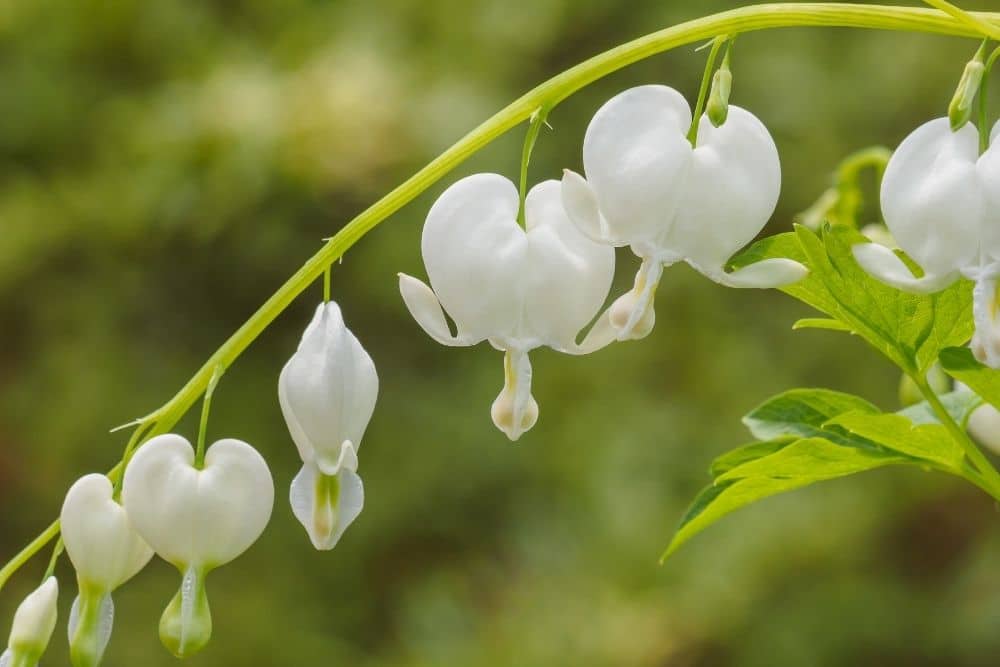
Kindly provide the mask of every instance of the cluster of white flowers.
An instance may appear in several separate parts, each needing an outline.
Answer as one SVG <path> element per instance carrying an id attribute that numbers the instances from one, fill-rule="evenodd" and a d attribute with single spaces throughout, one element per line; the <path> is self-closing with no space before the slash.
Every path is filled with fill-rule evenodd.
<path id="1" fill-rule="evenodd" d="M 651 85 L 630 89 L 611 99 L 596 113 L 587 130 L 582 149 L 586 178 L 567 169 L 561 182 L 545 181 L 531 189 L 524 201 L 524 229 L 518 224 L 519 192 L 510 180 L 496 174 L 476 174 L 453 184 L 432 206 L 423 229 L 422 250 L 430 285 L 401 273 L 399 289 L 413 317 L 434 340 L 449 346 L 473 345 L 484 340 L 505 353 L 505 383 L 491 410 L 495 425 L 514 441 L 535 424 L 539 409 L 531 393 L 530 351 L 543 345 L 572 355 L 593 352 L 616 340 L 639 339 L 649 334 L 655 321 L 653 300 L 664 266 L 683 261 L 717 282 L 734 287 L 777 287 L 800 280 L 807 273 L 804 266 L 788 259 L 769 259 L 728 274 L 725 267 L 730 257 L 760 232 L 775 209 L 780 189 L 780 167 L 777 149 L 765 126 L 750 112 L 732 105 L 718 127 L 705 115 L 699 120 L 694 143 L 687 137 L 693 114 L 682 95 L 670 87 Z M 633 287 L 597 318 L 611 288 L 615 261 L 613 247 L 628 245 L 642 261 Z M 578 333 L 597 317 L 588 334 L 578 343 Z M 444 313 L 451 315 L 456 331 L 452 334 Z"/>
<path id="2" fill-rule="evenodd" d="M 401 273 L 400 290 L 410 312 L 429 335 L 443 345 L 466 346 L 486 340 L 504 353 L 505 383 L 491 410 L 494 424 L 514 441 L 535 424 L 539 408 L 531 393 L 530 351 L 543 346 L 574 355 L 588 354 L 616 341 L 647 336 L 654 323 L 653 296 L 664 266 L 683 260 L 719 283 L 739 287 L 776 287 L 802 278 L 806 268 L 789 260 L 768 260 L 728 274 L 724 265 L 732 254 L 758 234 L 774 210 L 781 185 L 776 145 L 760 121 L 737 106 L 701 120 L 688 139 L 691 112 L 681 94 L 665 86 L 642 86 L 617 95 L 599 110 L 587 130 L 583 151 L 586 179 L 570 170 L 523 193 L 507 178 L 494 174 L 476 174 L 456 182 L 432 205 L 423 231 L 422 250 L 431 286 Z M 178 569 L 183 581 L 160 619 L 160 640 L 177 657 L 187 657 L 207 644 L 213 626 L 204 582 L 209 572 L 237 558 L 258 539 L 272 516 L 274 482 L 264 458 L 247 442 L 225 438 L 204 449 L 202 432 L 197 450 L 180 434 L 161 434 L 144 443 L 126 465 L 120 489 L 106 475 L 87 474 L 69 489 L 61 513 L 64 544 L 77 574 L 78 590 L 67 627 L 74 667 L 97 667 L 110 640 L 114 614 L 112 592 L 140 572 L 155 554 Z M 277 382 L 279 403 L 303 466 L 289 487 L 292 508 L 316 549 L 332 549 L 363 508 L 364 489 L 358 470 L 358 450 L 378 398 L 378 378 L 373 361 L 346 324 L 336 302 L 321 303 Z M 36 665 L 55 625 L 57 584 L 52 576 L 20 606 L 1 667 Z M 613 283 L 616 246 L 629 245 L 642 261 L 633 289 L 602 311 Z M 452 334 L 445 311 L 456 324 Z"/>
<path id="3" fill-rule="evenodd" d="M 71 661 L 75 667 L 99 666 L 111 636 L 114 614 L 111 593 L 141 571 L 156 554 L 180 571 L 182 583 L 160 619 L 161 642 L 177 657 L 191 656 L 208 642 L 213 627 L 204 581 L 209 572 L 237 558 L 257 540 L 270 520 L 275 490 L 267 462 L 251 445 L 236 439 L 219 439 L 200 455 L 186 438 L 177 434 L 162 434 L 144 443 L 129 461 L 119 490 L 105 474 L 87 474 L 72 485 L 66 496 L 60 517 L 63 542 L 77 575 L 79 593 L 72 606 L 68 626 Z M 363 494 L 356 451 L 373 411 L 379 383 L 372 360 L 344 324 L 338 306 L 331 302 L 321 305 L 279 378 L 279 401 L 304 466 L 291 485 L 290 497 L 294 515 L 303 523 L 316 549 L 331 549 L 362 508 Z M 49 642 L 56 620 L 57 582 L 50 576 L 42 586 L 23 601 L 16 614 L 7 650 L 0 659 L 0 667 L 33 667 Z"/>

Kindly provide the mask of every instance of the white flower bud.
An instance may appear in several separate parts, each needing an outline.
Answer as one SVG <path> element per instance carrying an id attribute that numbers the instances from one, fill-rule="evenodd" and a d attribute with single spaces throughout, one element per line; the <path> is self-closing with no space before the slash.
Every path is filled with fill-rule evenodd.
<path id="1" fill-rule="evenodd" d="M 538 407 L 530 393 L 531 367 L 526 353 L 542 345 L 571 354 L 586 354 L 612 342 L 614 334 L 605 316 L 596 323 L 582 343 L 575 342 L 580 331 L 597 315 L 610 289 L 614 268 L 614 250 L 591 241 L 574 227 L 564 210 L 558 181 L 546 181 L 532 188 L 525 200 L 525 229 L 518 224 L 519 196 L 517 188 L 505 177 L 494 174 L 476 174 L 456 182 L 432 205 L 423 230 L 422 253 L 432 287 L 410 276 L 400 274 L 400 291 L 413 317 L 430 336 L 442 344 L 456 346 L 472 345 L 487 339 L 494 347 L 508 353 L 507 367 L 513 370 L 492 410 L 496 425 L 514 441 L 535 422 Z M 451 334 L 444 312 L 453 318 L 458 333 Z"/>
<path id="2" fill-rule="evenodd" d="M 617 301 L 612 323 L 620 340 L 645 336 L 653 326 L 652 299 L 662 266 L 684 261 L 716 282 L 734 287 L 777 287 L 800 280 L 807 273 L 804 266 L 787 259 L 770 259 L 728 274 L 724 267 L 731 256 L 760 232 L 775 209 L 780 189 L 781 174 L 777 149 L 768 131 L 754 115 L 741 108 L 729 105 L 725 120 L 716 127 L 704 115 L 699 121 L 697 144 L 694 148 L 686 137 L 691 121 L 691 109 L 681 94 L 667 86 L 651 85 L 632 88 L 611 99 L 595 114 L 585 136 L 583 154 L 586 178 L 567 171 L 562 182 L 562 197 L 566 211 L 581 232 L 607 245 L 628 245 L 644 261 L 641 271 L 651 277 L 638 276 L 631 298 Z"/>
<path id="3" fill-rule="evenodd" d="M 195 467 L 195 453 L 187 439 L 175 434 L 166 434 L 151 439 L 135 453 L 125 472 L 122 500 L 134 527 L 156 553 L 176 567 L 183 575 L 182 586 L 160 620 L 161 641 L 178 657 L 190 656 L 204 646 L 211 634 L 211 620 L 203 580 L 208 572 L 238 557 L 256 541 L 268 523 L 273 505 L 273 482 L 267 464 L 257 451 L 247 443 L 233 439 L 218 440 L 206 450 L 203 467 Z"/>
<path id="4" fill-rule="evenodd" d="M 57 618 L 58 586 L 56 578 L 49 576 L 42 585 L 26 597 L 18 607 L 15 613 L 6 651 L 0 657 L 0 667 L 35 667 L 47 647 L 53 633 Z"/>
<path id="5" fill-rule="evenodd" d="M 78 480 L 68 491 L 61 512 L 61 530 L 67 553 L 77 572 L 79 595 L 73 604 L 69 625 L 71 659 L 75 667 L 93 667 L 99 664 L 111 634 L 114 612 L 114 606 L 110 594 L 144 567 L 152 557 L 153 551 L 133 528 L 125 510 L 114 498 L 112 484 L 105 475 L 89 474 Z"/>

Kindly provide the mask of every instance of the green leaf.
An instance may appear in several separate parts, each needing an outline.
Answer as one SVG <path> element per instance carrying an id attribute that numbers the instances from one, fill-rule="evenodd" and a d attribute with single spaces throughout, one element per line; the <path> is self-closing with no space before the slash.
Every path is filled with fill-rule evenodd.
<path id="1" fill-rule="evenodd" d="M 855 261 L 851 247 L 869 241 L 856 231 L 844 226 L 826 226 L 821 236 L 801 226 L 796 231 L 769 238 L 755 244 L 734 259 L 733 264 L 738 267 L 773 257 L 787 257 L 804 263 L 811 272 L 804 280 L 781 289 L 840 323 L 836 330 L 850 331 L 860 336 L 904 370 L 924 373 L 935 362 L 942 349 L 963 344 L 971 337 L 973 328 L 971 313 L 971 284 L 963 279 L 935 295 L 915 295 L 902 292 L 871 278 Z"/>
<path id="2" fill-rule="evenodd" d="M 720 476 L 716 482 L 752 477 L 793 478 L 807 479 L 811 482 L 826 480 L 872 469 L 884 465 L 896 463 L 914 463 L 911 457 L 884 451 L 836 444 L 825 438 L 817 437 L 798 440 L 783 447 L 771 454 L 745 463 L 730 470 Z"/>
<path id="3" fill-rule="evenodd" d="M 842 332 L 853 333 L 852 329 L 849 326 L 838 320 L 827 318 L 804 318 L 797 321 L 793 324 L 793 330 L 808 329 L 816 329 L 838 331 Z"/>
<path id="4" fill-rule="evenodd" d="M 941 367 L 952 377 L 968 386 L 974 392 L 995 407 L 1000 408 L 1000 371 L 992 369 L 978 362 L 968 348 L 950 348 L 942 351 L 940 355 Z"/>
<path id="5" fill-rule="evenodd" d="M 824 425 L 839 415 L 854 412 L 877 414 L 879 409 L 862 398 L 848 394 L 824 389 L 794 389 L 773 397 L 747 414 L 743 419 L 744 423 L 758 440 L 768 441 L 790 436 L 801 437 L 824 437 L 842 444 L 850 443 L 852 439 L 834 430 L 824 429 Z"/>
<path id="6" fill-rule="evenodd" d="M 771 454 L 731 469 L 716 483 L 703 490 L 696 498 L 682 519 L 662 558 L 666 559 L 692 537 L 720 519 L 734 511 L 764 498 L 803 487 L 813 483 L 897 463 L 911 462 L 906 457 L 838 445 L 823 438 L 809 438 L 796 441 Z"/>
<path id="7" fill-rule="evenodd" d="M 946 429 L 940 424 L 928 424 L 916 425 L 903 415 L 897 414 L 883 414 L 873 415 L 858 412 L 842 415 L 832 420 L 831 425 L 839 426 L 856 436 L 876 443 L 890 450 L 916 458 L 948 471 L 961 474 L 964 460 L 964 452 L 961 446 L 953 440 Z"/>
<path id="8" fill-rule="evenodd" d="M 964 426 L 967 422 L 969 417 L 976 408 L 983 404 L 983 399 L 970 390 L 958 390 L 938 396 L 951 417 L 959 424 Z M 909 419 L 915 424 L 926 424 L 941 423 L 929 404 L 925 401 L 905 408 L 897 413 Z"/>
<path id="9" fill-rule="evenodd" d="M 710 473 L 713 478 L 717 478 L 732 469 L 743 464 L 772 454 L 795 442 L 799 439 L 793 436 L 768 441 L 751 443 L 726 452 L 715 459 L 711 464 Z"/>

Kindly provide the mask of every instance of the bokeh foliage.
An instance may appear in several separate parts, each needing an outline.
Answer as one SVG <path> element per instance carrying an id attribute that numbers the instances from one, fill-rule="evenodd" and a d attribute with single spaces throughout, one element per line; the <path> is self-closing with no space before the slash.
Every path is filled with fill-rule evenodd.
<path id="1" fill-rule="evenodd" d="M 514 446 L 490 425 L 487 407 L 501 385 L 501 361 L 491 350 L 445 350 L 428 339 L 409 318 L 396 293 L 395 271 L 424 275 L 418 251 L 422 216 L 444 182 L 371 234 L 334 269 L 334 295 L 381 370 L 383 394 L 360 454 L 368 506 L 334 553 L 315 554 L 283 498 L 298 463 L 276 402 L 276 378 L 320 294 L 318 288 L 292 307 L 226 375 L 216 396 L 210 434 L 247 438 L 269 458 L 279 489 L 273 524 L 254 550 L 209 578 L 215 640 L 191 665 L 552 666 L 989 665 L 1000 651 L 1000 535 L 991 502 L 960 482 L 915 471 L 889 469 L 770 499 L 694 539 L 662 569 L 656 561 L 714 456 L 745 441 L 740 416 L 767 397 L 794 386 L 823 386 L 864 395 L 885 410 L 895 410 L 896 372 L 861 341 L 826 331 L 791 332 L 793 321 L 813 314 L 781 293 L 726 290 L 681 267 L 669 270 L 660 288 L 657 327 L 650 338 L 579 359 L 543 351 L 535 361 L 540 424 Z M 79 474 L 108 468 L 125 441 L 106 430 L 161 404 L 324 238 L 462 134 L 535 83 L 596 52 L 653 29 L 737 5 L 733 0 L 466 2 L 251 0 L 240 3 L 38 0 L 0 3 L 0 558 L 13 553 L 56 514 L 65 489 Z M 894 145 L 918 123 L 943 113 L 974 43 L 966 39 L 802 28 L 740 38 L 734 68 L 734 102 L 752 109 L 769 125 L 782 152 L 786 186 L 770 232 L 789 230 L 792 217 L 828 186 L 829 173 L 843 155 L 872 143 Z M 531 173 L 539 180 L 580 165 L 580 142 L 589 117 L 604 99 L 633 84 L 662 81 L 693 95 L 704 55 L 685 49 L 645 61 L 590 87 L 555 110 L 536 150 Z M 116 596 L 119 614 L 106 665 L 174 664 L 157 643 L 155 622 L 179 582 L 171 567 L 156 562 Z M 461 168 L 516 174 L 522 135 L 513 132 Z M 6 619 L 43 569 L 42 558 L 0 594 L 0 619 Z M 66 664 L 65 638 L 60 628 L 45 664 Z M 616 294 L 625 288 L 637 261 L 622 253 Z M 63 565 L 63 621 L 68 613 L 71 570 Z"/>

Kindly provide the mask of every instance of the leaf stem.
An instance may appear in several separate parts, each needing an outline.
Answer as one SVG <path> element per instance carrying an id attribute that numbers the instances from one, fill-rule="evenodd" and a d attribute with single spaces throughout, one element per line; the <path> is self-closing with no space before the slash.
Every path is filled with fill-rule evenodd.
<path id="1" fill-rule="evenodd" d="M 711 49 L 707 58 L 705 68 L 700 86 L 691 124 L 687 135 L 687 139 L 693 147 L 697 147 L 697 139 L 700 120 L 705 108 L 709 87 L 712 79 L 718 54 L 721 48 L 730 39 L 726 34 L 713 39 Z"/>
<path id="2" fill-rule="evenodd" d="M 978 472 L 984 484 L 976 484 L 986 491 L 996 500 L 1000 501 L 1000 474 L 971 439 L 965 429 L 956 422 L 923 376 L 915 373 L 910 375 L 925 399 L 931 407 L 938 419 L 957 443 L 962 447 L 971 464 Z"/>
<path id="3" fill-rule="evenodd" d="M 196 469 L 202 469 L 204 465 L 206 446 L 207 423 L 211 407 L 211 402 L 216 387 L 221 377 L 225 373 L 225 368 L 222 364 L 218 364 L 215 369 L 204 394 L 202 410 L 199 427 L 194 465 Z"/>
<path id="4" fill-rule="evenodd" d="M 244 324 L 225 341 L 173 397 L 141 422 L 154 425 L 143 435 L 150 437 L 168 432 L 206 390 L 218 365 L 229 367 L 287 306 L 369 231 L 433 185 L 477 151 L 526 120 L 539 108 L 553 109 L 565 99 L 591 83 L 636 62 L 665 51 L 725 35 L 788 27 L 834 27 L 905 31 L 968 37 L 981 37 L 981 30 L 942 12 L 929 9 L 830 2 L 790 2 L 753 5 L 692 20 L 642 36 L 597 55 L 547 80 L 492 116 L 339 230 L 254 312 Z M 59 535 L 59 523 L 54 522 L 0 570 L 0 589 L 20 566 Z M 1000 31 L 1000 12 L 970 14 L 977 19 Z M 124 468 L 121 462 L 107 474 L 116 481 Z"/>
<path id="5" fill-rule="evenodd" d="M 541 106 L 532 113 L 529 120 L 529 127 L 525 139 L 522 151 L 519 180 L 519 206 L 517 220 L 522 229 L 526 227 L 525 210 L 525 202 L 527 194 L 527 184 L 530 159 L 541 128 L 546 122 L 548 114 L 548 108 Z"/>

